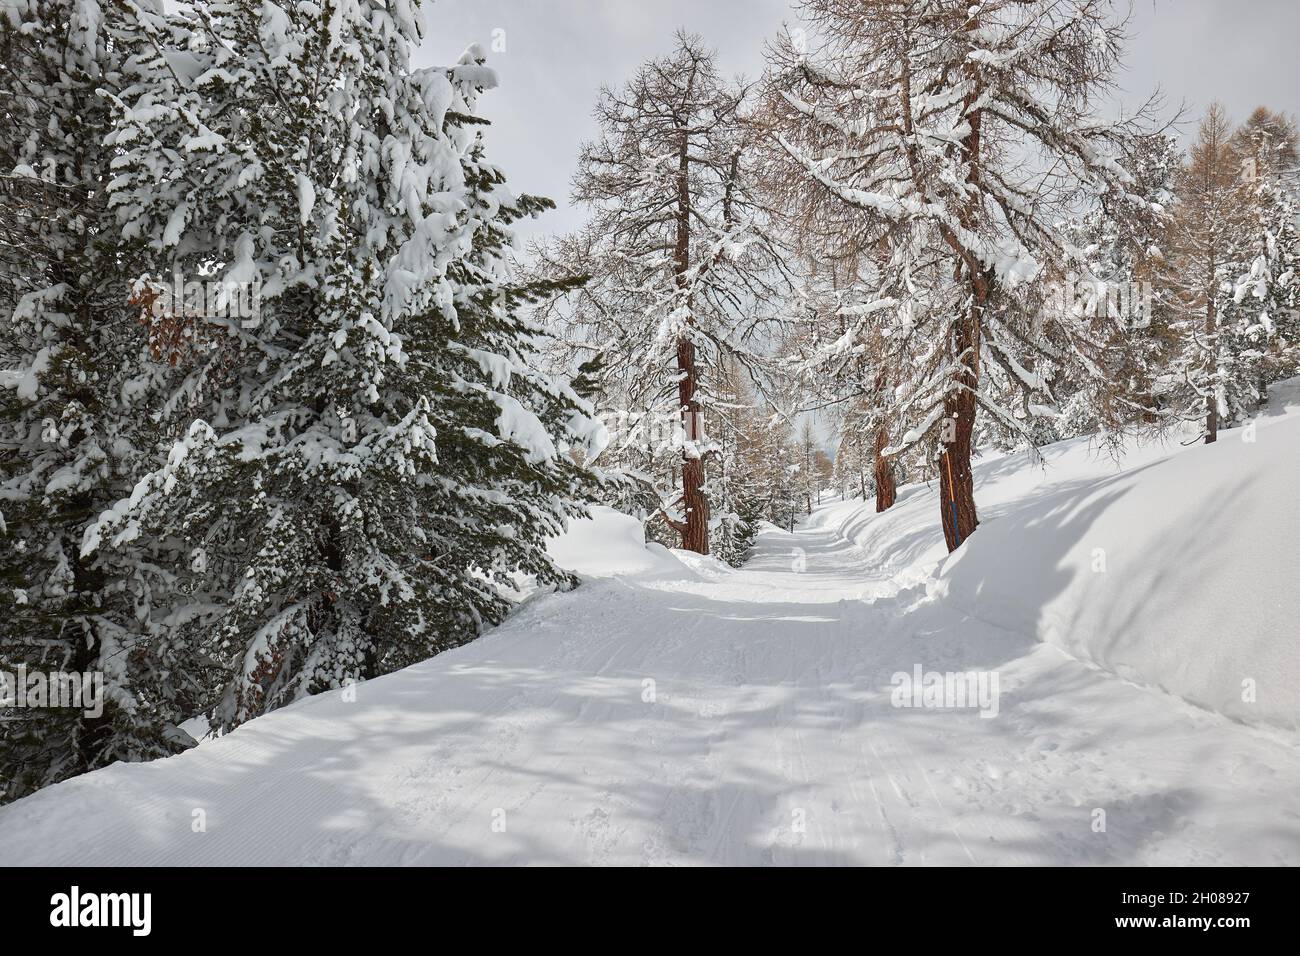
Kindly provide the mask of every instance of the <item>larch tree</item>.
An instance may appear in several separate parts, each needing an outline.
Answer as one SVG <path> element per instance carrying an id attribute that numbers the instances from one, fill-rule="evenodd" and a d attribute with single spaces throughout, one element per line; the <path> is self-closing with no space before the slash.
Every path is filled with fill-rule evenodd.
<path id="1" fill-rule="evenodd" d="M 905 378 L 891 383 L 904 431 L 886 452 L 896 456 L 927 442 L 937 453 L 942 529 L 951 551 L 978 527 L 971 462 L 978 410 L 1032 443 L 1032 434 L 989 384 L 994 377 L 1016 389 L 1042 394 L 1047 387 L 1031 356 L 1078 362 L 1101 376 L 1093 334 L 1072 317 L 1040 309 L 1046 278 L 1066 271 L 1077 253 L 1056 227 L 1078 203 L 1102 194 L 1126 198 L 1132 178 L 1122 165 L 1142 116 L 1111 123 L 1098 116 L 1097 99 L 1112 84 L 1125 34 L 1109 0 L 995 0 L 977 5 L 958 0 L 809 0 L 798 6 L 812 33 L 806 44 L 787 37 L 772 48 L 768 103 L 789 168 L 799 173 L 798 200 L 816 204 L 815 220 L 856 230 L 858 247 L 877 251 L 862 320 L 824 350 L 831 362 L 879 327 L 889 345 L 884 366 Z"/>
<path id="2" fill-rule="evenodd" d="M 1294 118 L 1262 106 L 1255 109 L 1247 119 L 1233 134 L 1231 143 L 1241 157 L 1253 164 L 1246 169 L 1248 177 L 1289 177 L 1300 168 L 1300 135 Z"/>
<path id="3" fill-rule="evenodd" d="M 708 554 L 711 507 L 707 492 L 707 462 L 713 452 L 707 425 L 721 363 L 731 358 L 758 380 L 767 327 L 778 317 L 786 280 L 783 251 L 770 229 L 753 174 L 753 130 L 745 115 L 748 86 L 723 79 L 701 38 L 681 33 L 671 54 L 645 63 L 625 86 L 602 90 L 594 112 L 600 136 L 582 148 L 572 198 L 589 210 L 589 222 L 581 234 L 561 239 L 540 252 L 543 272 L 587 278 L 585 285 L 563 303 L 563 315 L 576 348 L 599 354 L 603 401 L 628 413 L 680 422 L 674 444 L 676 487 L 664 491 L 661 511 L 685 549 Z"/>
<path id="4" fill-rule="evenodd" d="M 1296 286 L 1293 280 L 1298 252 L 1293 187 L 1288 186 L 1284 159 L 1288 146 L 1268 135 L 1273 124 L 1265 122 L 1234 135 L 1226 110 L 1218 103 L 1209 106 L 1179 177 L 1173 227 L 1174 260 L 1168 274 L 1183 314 L 1177 328 L 1180 343 L 1174 370 L 1182 387 L 1181 412 L 1185 419 L 1201 418 L 1205 443 L 1215 442 L 1221 426 L 1250 417 L 1266 397 L 1271 365 L 1277 371 L 1287 363 L 1272 361 L 1271 352 L 1295 305 Z"/>
<path id="5" fill-rule="evenodd" d="M 868 476 L 872 469 L 872 451 L 866 443 L 867 429 L 860 424 L 861 406 L 857 403 L 843 405 L 838 413 L 835 440 L 833 483 L 839 489 L 846 500 L 855 494 L 865 501 L 868 494 Z"/>
<path id="6" fill-rule="evenodd" d="M 870 474 L 877 512 L 886 511 L 896 500 L 898 459 L 886 454 L 897 419 L 884 331 L 886 311 L 870 294 L 870 284 L 862 279 L 858 269 L 873 267 L 869 256 L 859 255 L 854 263 L 842 262 L 832 272 L 838 276 L 831 287 L 805 295 L 810 304 L 801 330 L 787 341 L 803 389 L 810 395 L 814 406 L 839 409 L 840 431 L 836 464 L 838 469 L 857 472 L 861 493 L 866 498 L 866 476 Z"/>
<path id="7" fill-rule="evenodd" d="M 798 481 L 805 513 L 811 515 L 831 477 L 831 461 L 821 446 L 821 440 L 815 425 L 810 418 L 805 418 L 799 428 L 796 449 L 799 469 L 798 474 Z"/>

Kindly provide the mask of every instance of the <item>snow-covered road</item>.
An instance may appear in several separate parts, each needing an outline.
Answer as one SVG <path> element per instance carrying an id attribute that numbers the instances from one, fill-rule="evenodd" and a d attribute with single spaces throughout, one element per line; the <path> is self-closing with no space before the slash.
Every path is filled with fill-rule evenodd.
<path id="1" fill-rule="evenodd" d="M 650 571 L 590 580 L 574 593 L 535 598 L 498 631 L 466 647 L 356 688 L 355 702 L 337 692 L 300 702 L 181 756 L 145 765 L 119 765 L 61 784 L 0 810 L 0 864 L 761 864 L 1300 863 L 1300 757 L 1293 735 L 1247 727 L 1073 660 L 1056 648 L 964 617 L 917 586 L 904 589 L 878 578 L 860 549 L 817 523 L 792 535 L 769 528 L 747 568 L 733 572 L 705 560 L 682 566 L 661 549 Z M 997 671 L 1001 696 L 996 718 L 971 709 L 901 709 L 891 705 L 890 676 L 918 665 L 929 671 Z"/>

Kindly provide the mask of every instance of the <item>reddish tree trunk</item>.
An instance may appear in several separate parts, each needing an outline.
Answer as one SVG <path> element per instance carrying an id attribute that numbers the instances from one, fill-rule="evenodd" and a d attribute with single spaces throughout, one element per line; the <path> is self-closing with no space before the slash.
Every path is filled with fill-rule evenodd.
<path id="1" fill-rule="evenodd" d="M 882 454 L 888 446 L 889 433 L 887 425 L 883 425 L 877 429 L 874 441 L 874 479 L 876 490 L 876 509 L 878 513 L 885 511 L 894 504 L 896 497 L 896 483 L 891 462 Z M 874 384 L 874 395 L 877 400 L 883 395 L 888 385 L 887 375 L 883 369 L 877 373 Z"/>
<path id="2" fill-rule="evenodd" d="M 1213 290 L 1211 285 L 1211 290 L 1208 295 L 1205 331 L 1208 340 L 1214 347 L 1215 360 L 1217 361 L 1217 317 Z M 1206 399 L 1206 431 L 1205 444 L 1217 442 L 1218 414 L 1216 397 L 1210 394 Z"/>
<path id="3" fill-rule="evenodd" d="M 709 505 L 704 489 L 705 474 L 703 459 L 684 452 L 682 471 L 682 489 L 683 521 L 677 528 L 682 537 L 682 548 L 701 554 L 709 554 L 708 528 L 709 522 Z M 696 396 L 695 345 L 686 338 L 677 343 L 678 368 L 681 374 L 679 385 L 679 397 L 683 426 L 687 439 L 693 442 L 703 440 L 700 409 Z"/>
<path id="4" fill-rule="evenodd" d="M 874 478 L 876 490 L 876 512 L 883 512 L 892 506 L 896 499 L 896 483 L 891 461 L 883 455 L 883 451 L 888 445 L 888 430 L 882 427 L 877 433 L 875 445 L 875 455 Z"/>
<path id="5" fill-rule="evenodd" d="M 704 462 L 695 449 L 683 450 L 682 481 L 682 502 L 683 522 L 673 524 L 681 536 L 683 549 L 702 554 L 709 554 L 708 530 L 709 507 L 704 488 L 705 478 Z M 682 129 L 678 160 L 676 227 L 674 265 L 679 286 L 684 287 L 691 262 L 690 235 L 691 198 L 689 188 L 689 133 Z M 679 407 L 686 436 L 690 442 L 703 441 L 701 413 L 697 398 L 698 373 L 695 343 L 683 335 L 677 342 L 677 364 L 679 375 Z"/>
<path id="6" fill-rule="evenodd" d="M 990 291 L 990 280 L 986 273 L 975 272 L 971 276 L 972 301 L 966 321 L 958 327 L 953 351 L 960 357 L 962 387 L 954 390 L 945 398 L 944 449 L 939 461 L 941 518 L 946 542 L 950 552 L 960 546 L 978 527 L 978 519 L 973 491 L 972 451 L 976 406 L 975 392 L 979 379 L 979 356 L 982 313 Z"/>
<path id="7" fill-rule="evenodd" d="M 945 402 L 946 415 L 953 421 L 954 440 L 948 444 L 939 461 L 940 475 L 940 501 L 942 524 L 946 543 L 950 552 L 960 546 L 977 528 L 978 520 L 973 492 L 973 476 L 971 468 L 972 441 L 975 407 L 974 394 L 964 390 L 949 397 Z"/>
<path id="8" fill-rule="evenodd" d="M 945 540 L 950 553 L 960 546 L 977 529 L 978 521 L 973 491 L 972 448 L 976 406 L 975 392 L 979 382 L 979 358 L 983 311 L 991 290 L 991 276 L 953 235 L 945 236 L 963 260 L 964 268 L 959 267 L 957 279 L 965 277 L 971 287 L 971 304 L 964 323 L 958 326 L 953 345 L 961 370 L 959 380 L 961 387 L 953 390 L 945 399 L 945 449 L 940 458 L 940 508 Z M 965 69 L 973 87 L 966 100 L 969 130 L 962 143 L 968 162 L 966 181 L 971 186 L 971 201 L 961 212 L 961 224 L 968 232 L 978 232 L 980 218 L 982 110 L 974 107 L 983 90 L 978 65 L 969 61 Z M 972 6 L 972 14 L 967 22 L 967 30 L 974 34 L 980 27 L 978 9 Z"/>

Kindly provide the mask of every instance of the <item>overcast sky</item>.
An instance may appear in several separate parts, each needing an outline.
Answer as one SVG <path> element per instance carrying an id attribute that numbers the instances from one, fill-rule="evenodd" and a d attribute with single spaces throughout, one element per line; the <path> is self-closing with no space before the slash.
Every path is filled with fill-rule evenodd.
<path id="1" fill-rule="evenodd" d="M 778 32 L 784 22 L 798 24 L 789 0 L 437 0 L 424 11 L 428 35 L 418 57 L 421 65 L 449 63 L 473 41 L 485 45 L 502 86 L 484 97 L 482 112 L 494 124 L 489 134 L 490 158 L 505 169 L 514 190 L 551 196 L 561 207 L 536 224 L 537 232 L 566 231 L 582 223 L 582 211 L 568 207 L 570 181 L 579 144 L 595 132 L 589 113 L 601 84 L 619 85 L 642 60 L 666 53 L 679 26 L 700 33 L 718 52 L 722 72 L 756 77 L 762 71 L 764 41 Z M 1164 89 L 1171 109 L 1186 101 L 1194 118 L 1213 98 L 1223 101 L 1237 121 L 1259 104 L 1300 113 L 1300 0 L 1134 0 L 1133 34 L 1122 79 L 1126 101 L 1136 106 L 1158 85 Z"/>

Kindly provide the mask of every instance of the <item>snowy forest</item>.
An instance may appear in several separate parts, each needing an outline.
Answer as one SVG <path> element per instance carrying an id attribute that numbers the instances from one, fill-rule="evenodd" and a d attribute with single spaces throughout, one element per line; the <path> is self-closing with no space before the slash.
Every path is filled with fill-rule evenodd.
<path id="1" fill-rule="evenodd" d="M 567 681 L 571 718 L 617 724 L 611 699 L 691 701 L 679 738 L 750 707 L 702 687 L 794 689 L 831 708 L 841 685 L 889 701 L 888 673 L 933 664 L 1002 672 L 1001 733 L 1039 742 L 1033 710 L 1008 688 L 1035 688 L 1043 641 L 1067 647 L 1107 689 L 1072 714 L 1132 713 L 1142 726 L 1211 726 L 1223 760 L 1238 759 L 1239 721 L 1268 727 L 1248 757 L 1271 769 L 1256 805 L 1300 789 L 1300 710 L 1294 687 L 1248 711 L 1242 683 L 1300 675 L 1294 636 L 1258 605 L 1295 607 L 1249 568 L 1260 547 L 1287 568 L 1295 561 L 1252 538 L 1203 560 L 1196 539 L 1234 541 L 1241 508 L 1294 472 L 1300 367 L 1300 146 L 1288 103 L 1259 88 L 1253 112 L 1179 103 L 1178 86 L 1119 94 L 1132 29 L 1128 4 L 1098 0 L 796 0 L 763 46 L 760 75 L 731 75 L 709 37 L 682 27 L 655 36 L 657 51 L 565 108 L 591 117 L 593 137 L 554 146 L 573 162 L 569 197 L 531 195 L 529 169 L 498 166 L 491 146 L 498 73 L 491 37 L 457 37 L 459 60 L 428 67 L 419 52 L 451 0 L 0 0 L 0 668 L 6 676 L 0 704 L 0 833 L 71 817 L 145 779 L 124 765 L 248 759 L 271 766 L 300 750 L 254 736 L 258 725 L 324 748 L 331 725 L 292 731 L 311 715 L 376 705 L 365 739 L 403 725 L 400 680 L 440 682 L 411 696 L 431 754 L 453 749 L 437 721 L 498 696 L 483 731 L 520 762 L 547 695 L 540 655 Z M 605 804 L 583 860 L 617 862 L 622 833 L 645 858 L 772 862 L 688 833 L 727 826 L 686 769 L 654 808 Z M 1145 600 L 1197 608 L 1201 590 L 1239 624 L 1190 624 L 1164 645 L 1153 623 L 1112 656 Z M 777 796 L 739 798 L 769 854 L 804 845 Z M 1168 827 L 1118 782 L 1111 801 L 1070 796 L 1138 833 Z M 67 674 L 103 682 L 94 707 L 59 705 Z M 1257 521 L 1284 542 L 1300 530 L 1300 513 L 1289 503 Z M 652 721 L 596 750 L 664 748 Z M 582 634 L 642 634 L 621 650 L 581 652 Z M 845 634 L 889 633 L 890 652 L 877 660 Z M 638 566 L 592 573 L 590 561 L 631 548 Z M 1125 565 L 1127 535 L 1145 534 L 1163 548 Z M 545 225 L 565 198 L 583 219 L 572 231 Z M 1300 833 L 1256 861 L 1300 862 Z M 1058 615 L 1048 605 L 1085 578 L 1092 591 Z M 955 776 L 1001 789 L 1005 771 L 986 766 Z M 770 741 L 801 707 L 771 703 Z M 1060 848 L 1054 861 L 1099 862 L 1110 852 Z M 951 849 L 959 863 L 985 852 L 968 833 Z M 1168 706 L 1133 697 L 1132 683 L 1160 688 Z M 656 777 L 651 759 L 612 781 Z M 504 789 L 483 803 L 523 815 Z M 734 737 L 698 730 L 706 754 Z M 473 843 L 446 830 L 439 852 Z M 987 733 L 980 719 L 950 733 Z"/>

